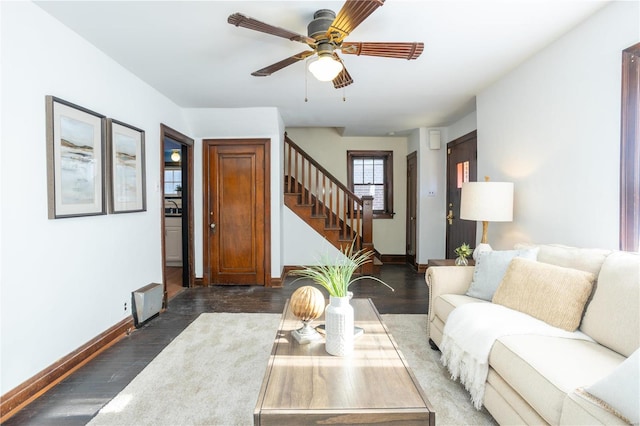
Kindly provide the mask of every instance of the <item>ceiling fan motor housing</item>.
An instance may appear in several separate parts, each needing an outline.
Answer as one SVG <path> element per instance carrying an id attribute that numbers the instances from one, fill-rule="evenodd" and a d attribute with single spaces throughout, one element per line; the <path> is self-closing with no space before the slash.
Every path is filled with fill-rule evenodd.
<path id="1" fill-rule="evenodd" d="M 308 25 L 308 36 L 317 40 L 320 39 L 325 38 L 327 32 L 329 28 L 335 19 L 336 15 L 334 11 L 327 9 L 322 9 L 314 12 L 314 18 Z"/>

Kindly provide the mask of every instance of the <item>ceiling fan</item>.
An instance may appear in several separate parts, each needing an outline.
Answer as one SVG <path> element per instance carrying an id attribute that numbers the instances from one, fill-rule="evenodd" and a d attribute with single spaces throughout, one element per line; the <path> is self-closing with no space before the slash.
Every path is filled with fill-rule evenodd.
<path id="1" fill-rule="evenodd" d="M 317 54 L 318 58 L 309 65 L 309 69 L 319 81 L 332 81 L 335 88 L 341 88 L 352 84 L 353 80 L 336 51 L 340 50 L 343 54 L 350 54 L 405 59 L 409 60 L 418 58 L 424 49 L 424 42 L 349 42 L 344 40 L 351 32 L 379 7 L 383 5 L 384 0 L 347 0 L 337 15 L 330 9 L 321 9 L 314 13 L 314 18 L 307 26 L 307 36 L 265 23 L 239 13 L 234 13 L 228 17 L 228 23 L 237 26 L 273 35 L 306 44 L 313 50 L 306 50 L 254 72 L 252 76 L 267 76 L 299 61 Z"/>

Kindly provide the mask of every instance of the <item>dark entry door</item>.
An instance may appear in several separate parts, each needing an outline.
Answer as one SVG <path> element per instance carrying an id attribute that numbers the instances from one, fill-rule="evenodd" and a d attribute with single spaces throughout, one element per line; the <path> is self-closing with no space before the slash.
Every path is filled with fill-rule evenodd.
<path id="1" fill-rule="evenodd" d="M 454 249 L 464 243 L 468 243 L 472 247 L 476 247 L 476 221 L 460 220 L 460 204 L 462 183 L 468 181 L 477 181 L 477 132 L 474 131 L 447 144 L 447 207 L 446 258 L 455 258 Z"/>
<path id="2" fill-rule="evenodd" d="M 204 140 L 203 168 L 205 201 L 204 206 L 204 218 L 205 284 L 242 284 L 265 285 L 269 270 L 267 258 L 269 239 L 269 140 Z"/>
<path id="3" fill-rule="evenodd" d="M 406 236 L 406 258 L 408 264 L 415 265 L 416 263 L 416 244 L 417 222 L 417 155 L 415 151 L 407 156 L 407 201 Z"/>

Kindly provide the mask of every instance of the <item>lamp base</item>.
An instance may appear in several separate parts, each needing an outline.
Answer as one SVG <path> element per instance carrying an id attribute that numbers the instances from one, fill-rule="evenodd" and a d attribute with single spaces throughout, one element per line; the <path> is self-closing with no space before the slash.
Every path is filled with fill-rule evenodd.
<path id="1" fill-rule="evenodd" d="M 479 253 L 488 251 L 492 251 L 492 250 L 491 246 L 487 243 L 479 243 L 475 249 L 474 249 L 472 257 L 473 257 L 474 261 L 477 261 L 477 256 L 478 258 Z"/>

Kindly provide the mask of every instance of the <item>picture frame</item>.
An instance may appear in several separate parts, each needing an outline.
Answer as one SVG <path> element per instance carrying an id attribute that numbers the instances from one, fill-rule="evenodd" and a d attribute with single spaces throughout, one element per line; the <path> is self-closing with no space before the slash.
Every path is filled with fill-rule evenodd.
<path id="1" fill-rule="evenodd" d="M 108 147 L 107 151 L 108 161 L 109 213 L 129 213 L 146 211 L 146 187 L 145 164 L 145 131 L 114 119 L 107 119 L 107 135 Z"/>
<path id="2" fill-rule="evenodd" d="M 47 169 L 48 189 L 48 218 L 53 219 L 106 214 L 105 171 L 105 138 L 106 116 L 53 96 L 45 96 L 46 108 Z"/>

